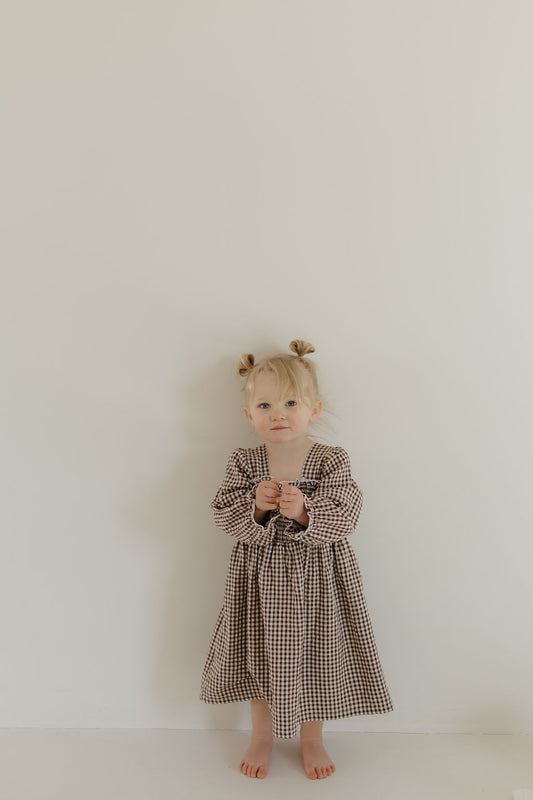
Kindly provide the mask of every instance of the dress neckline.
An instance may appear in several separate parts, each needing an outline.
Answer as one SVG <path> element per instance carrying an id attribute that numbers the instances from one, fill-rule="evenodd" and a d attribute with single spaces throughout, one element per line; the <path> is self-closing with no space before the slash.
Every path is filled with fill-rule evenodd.
<path id="1" fill-rule="evenodd" d="M 305 478 L 307 465 L 310 458 L 312 451 L 320 444 L 314 440 L 306 454 L 302 465 L 301 472 L 300 476 L 296 480 L 300 481 Z M 266 446 L 266 443 L 263 442 L 261 446 L 260 446 L 262 453 L 264 469 L 265 474 L 271 475 L 268 454 Z"/>

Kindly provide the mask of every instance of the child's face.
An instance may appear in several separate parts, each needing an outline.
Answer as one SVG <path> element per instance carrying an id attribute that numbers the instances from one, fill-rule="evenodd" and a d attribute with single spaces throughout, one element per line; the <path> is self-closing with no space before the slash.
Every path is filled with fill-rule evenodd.
<path id="1" fill-rule="evenodd" d="M 319 400 L 312 409 L 292 395 L 281 396 L 276 378 L 272 375 L 263 374 L 256 377 L 253 394 L 249 400 L 249 405 L 244 408 L 245 414 L 261 438 L 270 443 L 284 443 L 306 438 L 308 425 L 316 420 L 320 413 L 322 404 Z"/>

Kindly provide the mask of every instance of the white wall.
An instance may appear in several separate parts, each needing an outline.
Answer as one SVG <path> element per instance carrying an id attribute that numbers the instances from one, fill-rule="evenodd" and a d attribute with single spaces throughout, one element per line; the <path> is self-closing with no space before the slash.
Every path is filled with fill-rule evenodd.
<path id="1" fill-rule="evenodd" d="M 360 561 L 380 651 L 397 710 L 389 716 L 329 723 L 332 730 L 533 732 L 532 559 L 530 492 L 532 453 L 531 304 L 533 125 L 530 97 L 532 5 L 518 0 L 383 0 L 371 3 L 308 0 L 36 2 L 11 4 L 2 26 L 3 200 L 1 246 L 2 437 L 0 726 L 234 727 L 248 724 L 246 705 L 206 707 L 197 700 L 200 674 L 219 606 L 231 543 L 212 524 L 209 506 L 230 449 L 254 443 L 241 414 L 234 362 L 243 350 L 263 355 L 299 337 L 313 341 L 325 395 L 336 414 L 316 435 L 348 448 L 366 503 L 353 543 Z"/>

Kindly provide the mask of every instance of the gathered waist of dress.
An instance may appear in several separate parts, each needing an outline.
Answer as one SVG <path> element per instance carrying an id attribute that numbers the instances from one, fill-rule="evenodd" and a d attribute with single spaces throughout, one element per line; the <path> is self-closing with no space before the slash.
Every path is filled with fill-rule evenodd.
<path id="1" fill-rule="evenodd" d="M 276 520 L 275 531 L 272 541 L 273 544 L 279 545 L 302 544 L 293 538 L 295 537 L 287 532 L 290 528 L 294 533 L 294 529 L 292 521 L 283 517 L 281 517 Z"/>

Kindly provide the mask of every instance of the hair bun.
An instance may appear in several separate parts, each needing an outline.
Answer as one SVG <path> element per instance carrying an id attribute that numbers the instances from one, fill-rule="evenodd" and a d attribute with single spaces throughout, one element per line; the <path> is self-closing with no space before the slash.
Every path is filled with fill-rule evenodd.
<path id="1" fill-rule="evenodd" d="M 253 368 L 255 364 L 255 358 L 253 354 L 242 354 L 241 358 L 239 363 L 238 372 L 240 376 L 245 377 L 250 373 Z"/>
<path id="2" fill-rule="evenodd" d="M 315 352 L 315 348 L 310 343 L 303 340 L 296 339 L 296 340 L 291 341 L 289 347 L 298 357 L 302 358 L 306 355 Z"/>

